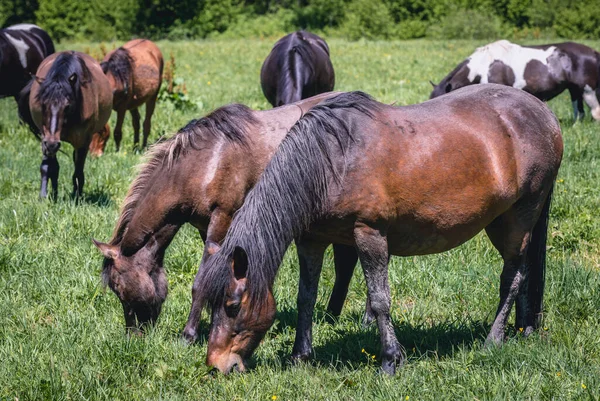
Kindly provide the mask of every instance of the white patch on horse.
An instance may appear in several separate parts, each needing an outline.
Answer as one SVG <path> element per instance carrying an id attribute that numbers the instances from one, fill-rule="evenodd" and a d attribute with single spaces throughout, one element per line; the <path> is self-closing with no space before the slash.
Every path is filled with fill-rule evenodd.
<path id="1" fill-rule="evenodd" d="M 583 98 L 591 110 L 592 117 L 596 120 L 600 120 L 600 103 L 598 99 L 594 90 L 590 86 L 586 84 L 584 88 Z"/>
<path id="2" fill-rule="evenodd" d="M 24 40 L 17 39 L 13 37 L 7 33 L 5 33 L 6 38 L 9 40 L 17 52 L 18 52 L 20 61 L 23 67 L 23 68 L 27 68 L 27 54 L 29 47 Z"/>
<path id="3" fill-rule="evenodd" d="M 57 126 L 57 116 L 58 108 L 55 106 L 51 106 L 51 112 L 52 114 L 50 128 L 50 132 L 51 134 L 55 134 Z"/>
<path id="4" fill-rule="evenodd" d="M 8 30 L 23 30 L 28 31 L 32 29 L 41 29 L 40 27 L 34 24 L 28 24 L 24 23 L 22 24 L 18 24 L 5 28 Z"/>
<path id="5" fill-rule="evenodd" d="M 515 81 L 513 87 L 520 89 L 524 88 L 527 84 L 524 77 L 525 68 L 530 61 L 537 60 L 543 64 L 548 66 L 548 57 L 553 54 L 556 48 L 552 46 L 545 50 L 521 47 L 506 40 L 501 40 L 479 48 L 469 57 L 469 61 L 467 65 L 469 69 L 468 79 L 473 82 L 478 74 L 481 78 L 481 83 L 488 83 L 489 68 L 494 61 L 500 61 L 512 69 L 515 77 Z"/>
<path id="6" fill-rule="evenodd" d="M 206 164 L 206 171 L 203 182 L 203 189 L 206 190 L 213 180 L 215 176 L 221 157 L 220 153 L 223 145 L 222 139 L 214 149 L 211 157 Z"/>

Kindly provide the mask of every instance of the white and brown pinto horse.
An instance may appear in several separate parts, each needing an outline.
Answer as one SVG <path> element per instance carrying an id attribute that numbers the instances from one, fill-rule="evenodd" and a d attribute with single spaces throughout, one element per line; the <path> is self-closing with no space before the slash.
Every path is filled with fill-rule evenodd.
<path id="1" fill-rule="evenodd" d="M 265 60 L 261 69 L 261 86 L 266 99 L 275 107 L 292 103 L 322 93 L 332 91 L 335 83 L 335 76 L 333 66 L 330 59 L 328 44 L 320 37 L 307 31 L 298 31 L 287 35 L 279 40 Z"/>
<path id="2" fill-rule="evenodd" d="M 513 305 L 517 300 L 516 323 L 527 335 L 540 325 L 541 320 L 549 207 L 553 185 L 562 159 L 563 147 L 560 126 L 556 118 L 544 103 L 523 91 L 501 85 L 475 85 L 418 105 L 397 107 L 382 104 L 359 92 L 343 94 L 324 101 L 303 116 L 281 143 L 258 181 L 234 216 L 222 245 L 212 244 L 214 250 L 199 272 L 200 287 L 193 300 L 211 309 L 211 327 L 208 341 L 207 362 L 224 372 L 245 369 L 245 364 L 274 320 L 276 309 L 273 293 L 274 280 L 287 247 L 295 238 L 300 262 L 300 277 L 298 301 L 298 324 L 292 357 L 304 359 L 312 353 L 312 319 L 324 251 L 331 242 L 355 247 L 362 265 L 373 312 L 377 320 L 382 346 L 381 358 L 383 370 L 391 374 L 405 358 L 390 317 L 391 304 L 387 270 L 390 255 L 407 256 L 437 253 L 457 247 L 485 229 L 492 243 L 504 260 L 497 313 L 488 336 L 488 344 L 500 344 L 504 341 L 507 321 Z"/>
<path id="3" fill-rule="evenodd" d="M 430 97 L 431 99 L 468 85 L 483 83 L 496 83 L 522 89 L 545 101 L 554 98 L 565 90 L 569 90 L 573 104 L 574 116 L 576 120 L 584 117 L 583 101 L 587 103 L 594 119 L 600 120 L 600 53 L 586 46 L 572 42 L 535 46 L 520 46 L 505 40 L 501 40 L 479 48 L 474 53 L 461 63 L 437 85 L 433 84 L 434 88 Z"/>
<path id="4" fill-rule="evenodd" d="M 40 64 L 44 59 L 55 51 L 53 43 L 49 35 L 38 26 L 31 24 L 17 24 L 0 30 L 0 98 L 5 97 L 14 97 L 18 101 L 19 93 L 27 84 L 31 80 L 31 76 L 35 74 Z"/>
<path id="5" fill-rule="evenodd" d="M 47 197 L 47 183 L 49 178 L 53 188 L 53 197 L 57 196 L 57 190 L 59 167 L 56 155 L 63 140 L 69 143 L 74 147 L 73 156 L 75 167 L 73 178 L 73 194 L 78 197 L 82 195 L 84 183 L 84 166 L 91 140 L 94 133 L 102 130 L 110 117 L 112 102 L 112 94 L 110 85 L 98 62 L 88 55 L 80 52 L 67 51 L 54 54 L 45 59 L 39 67 L 31 86 L 29 101 L 32 119 L 39 131 L 42 145 L 43 159 L 40 169 L 41 173 L 41 197 Z"/>
<path id="6" fill-rule="evenodd" d="M 149 40 L 143 39 L 136 39 L 126 43 L 121 47 L 107 54 L 101 64 L 102 69 L 108 78 L 113 92 L 113 108 L 117 113 L 117 121 L 114 130 L 114 138 L 117 152 L 119 150 L 122 137 L 122 127 L 126 112 L 130 110 L 134 132 L 134 145 L 137 146 L 139 142 L 140 126 L 140 115 L 138 108 L 145 104 L 145 117 L 143 125 L 143 138 L 142 147 L 146 147 L 148 138 L 151 128 L 151 120 L 155 107 L 161 83 L 164 63 L 162 53 L 156 44 Z"/>

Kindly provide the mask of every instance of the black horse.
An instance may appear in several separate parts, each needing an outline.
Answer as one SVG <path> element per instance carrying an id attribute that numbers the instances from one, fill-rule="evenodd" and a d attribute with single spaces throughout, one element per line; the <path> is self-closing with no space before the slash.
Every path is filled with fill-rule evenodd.
<path id="1" fill-rule="evenodd" d="M 13 96 L 18 101 L 19 93 L 27 84 L 30 80 L 32 75 L 35 74 L 40 64 L 46 57 L 55 52 L 54 46 L 52 41 L 48 34 L 39 27 L 31 24 L 19 24 L 0 30 L 0 98 Z"/>
<path id="2" fill-rule="evenodd" d="M 482 83 L 497 83 L 522 89 L 545 101 L 552 99 L 567 89 L 571 95 L 575 119 L 582 119 L 584 115 L 583 101 L 587 103 L 594 119 L 600 120 L 600 53 L 589 47 L 574 42 L 534 46 L 521 46 L 502 40 L 478 48 L 474 53 L 461 63 L 437 85 L 432 83 L 434 87 L 430 99 L 468 85 Z"/>
<path id="3" fill-rule="evenodd" d="M 261 71 L 261 86 L 264 94 L 268 101 L 275 107 L 295 102 L 324 92 L 333 91 L 335 80 L 335 75 L 329 55 L 329 48 L 326 42 L 317 35 L 304 31 L 297 31 L 284 37 L 277 42 L 263 64 Z"/>

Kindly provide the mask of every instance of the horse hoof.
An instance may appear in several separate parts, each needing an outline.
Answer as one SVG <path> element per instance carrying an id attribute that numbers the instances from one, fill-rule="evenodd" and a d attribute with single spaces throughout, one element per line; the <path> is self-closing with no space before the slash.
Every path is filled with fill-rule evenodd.
<path id="1" fill-rule="evenodd" d="M 309 360 L 310 358 L 310 353 L 311 352 L 307 353 L 301 352 L 303 353 L 294 353 L 291 355 L 291 359 L 292 363 L 296 364 L 305 362 Z"/>
<path id="2" fill-rule="evenodd" d="M 183 341 L 188 345 L 192 345 L 198 341 L 198 336 L 196 330 L 189 330 L 187 329 L 183 331 L 182 336 Z"/>
<path id="3" fill-rule="evenodd" d="M 484 347 L 489 349 L 490 348 L 498 347 L 502 345 L 504 341 L 504 335 L 495 335 L 491 332 L 486 339 L 484 345 Z"/>

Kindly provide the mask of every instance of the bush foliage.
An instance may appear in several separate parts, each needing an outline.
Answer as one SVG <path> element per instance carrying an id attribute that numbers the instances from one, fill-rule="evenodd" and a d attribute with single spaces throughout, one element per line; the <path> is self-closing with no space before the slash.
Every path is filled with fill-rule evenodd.
<path id="1" fill-rule="evenodd" d="M 600 2 L 595 0 L 281 0 L 92 0 L 85 2 L 77 0 L 0 0 L 0 25 L 4 26 L 20 22 L 35 22 L 47 29 L 56 41 L 67 38 L 100 40 L 127 39 L 138 36 L 175 39 L 200 38 L 218 35 L 235 36 L 274 36 L 300 28 L 355 39 L 405 39 L 429 36 L 436 38 L 492 39 L 501 37 L 520 37 L 545 35 L 575 39 L 600 38 Z"/>

